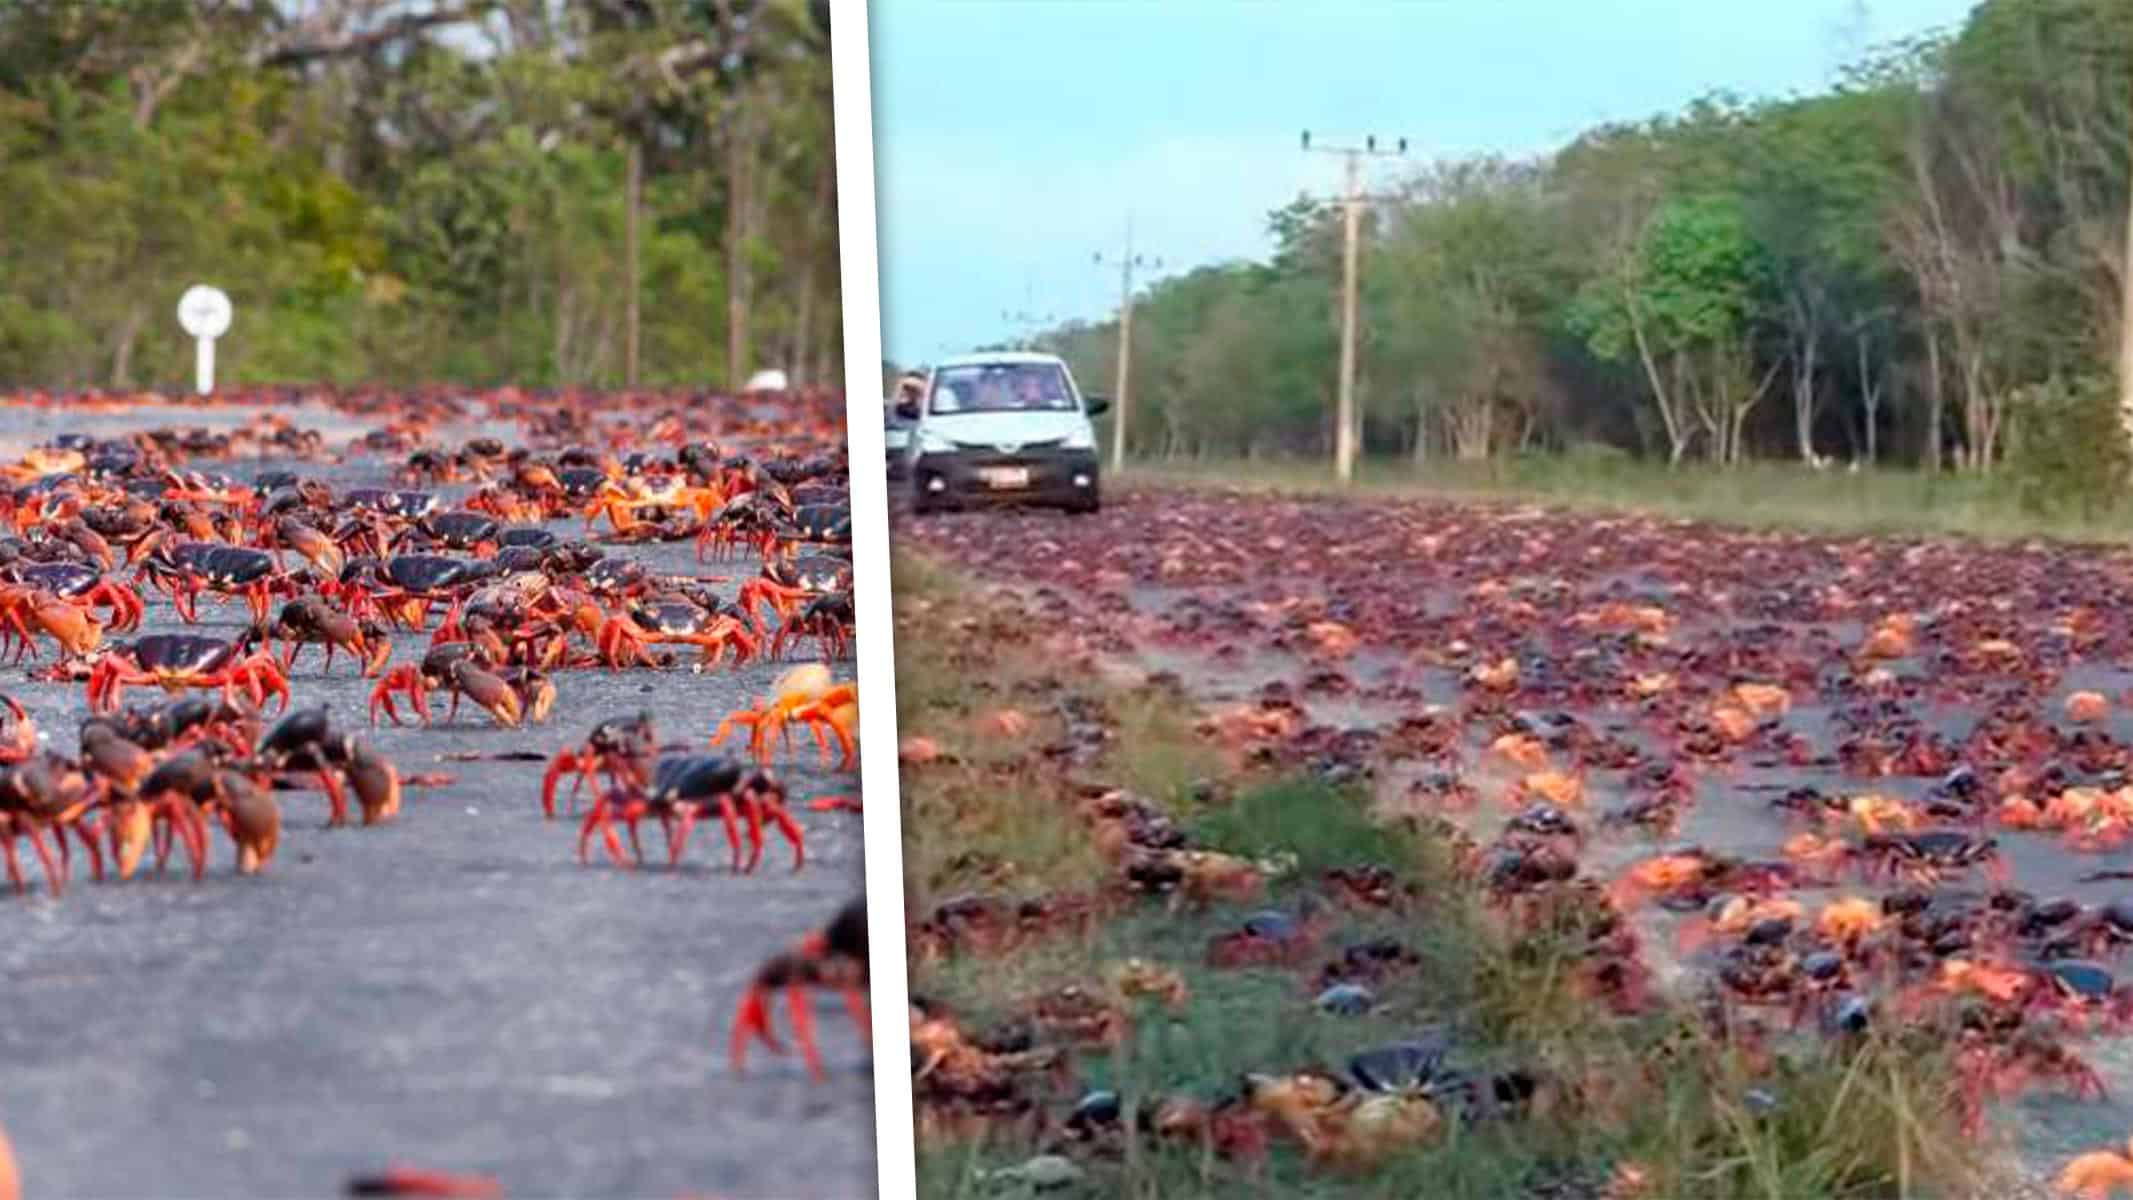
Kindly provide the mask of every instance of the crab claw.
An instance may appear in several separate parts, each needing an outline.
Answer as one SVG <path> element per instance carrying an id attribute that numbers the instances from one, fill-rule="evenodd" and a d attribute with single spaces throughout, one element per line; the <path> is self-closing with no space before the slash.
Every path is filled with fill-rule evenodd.
<path id="1" fill-rule="evenodd" d="M 397 769 L 390 760 L 379 754 L 366 743 L 356 741 L 346 768 L 349 782 L 363 811 L 363 824 L 367 826 L 390 820 L 399 813 L 402 802 L 402 783 Z"/>
<path id="2" fill-rule="evenodd" d="M 544 775 L 542 787 L 542 805 L 545 818 L 553 820 L 556 815 L 556 788 L 562 777 L 575 772 L 579 774 L 579 779 L 573 783 L 573 798 L 582 786 L 584 775 L 589 765 L 572 750 L 566 748 L 555 756 Z"/>
<path id="3" fill-rule="evenodd" d="M 453 667 L 454 686 L 494 716 L 499 723 L 508 728 L 518 728 L 523 721 L 524 711 L 518 694 L 503 677 L 476 666 L 472 662 L 461 661 Z"/>

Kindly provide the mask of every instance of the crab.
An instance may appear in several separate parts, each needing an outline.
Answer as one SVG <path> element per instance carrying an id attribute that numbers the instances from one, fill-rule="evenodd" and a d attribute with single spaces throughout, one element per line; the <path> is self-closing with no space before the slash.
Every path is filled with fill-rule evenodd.
<path id="1" fill-rule="evenodd" d="M 2108 1092 L 2102 1079 L 2088 1063 L 2056 1041 L 2018 1026 L 2004 1029 L 1969 1020 L 1958 1039 L 1957 1065 L 1957 1104 L 1965 1131 L 1975 1134 L 1982 1126 L 1986 1100 L 2011 1098 L 2037 1083 L 2060 1083 L 2078 1099 L 2107 1100 Z"/>
<path id="2" fill-rule="evenodd" d="M 1429 1143 L 1446 1128 L 1445 1115 L 1427 1095 L 1406 1092 L 1380 1093 L 1353 1087 L 1326 1072 L 1307 1070 L 1279 1076 L 1252 1074 L 1245 1077 L 1245 1096 L 1249 1108 L 1272 1119 L 1304 1148 L 1307 1159 L 1316 1165 L 1355 1169 L 1371 1166 L 1398 1152 Z"/>
<path id="3" fill-rule="evenodd" d="M 393 697 L 405 693 L 415 713 L 426 728 L 431 722 L 429 693 L 450 689 L 454 692 L 453 709 L 455 713 L 458 693 L 466 689 L 453 687 L 454 673 L 463 662 L 487 671 L 496 665 L 491 651 L 479 641 L 450 641 L 432 645 L 419 663 L 404 663 L 383 674 L 369 696 L 370 723 L 376 726 L 380 709 L 396 725 L 403 724 Z M 496 690 L 478 683 L 492 696 Z"/>
<path id="4" fill-rule="evenodd" d="M 757 649 L 756 638 L 740 619 L 685 602 L 639 603 L 610 616 L 598 630 L 597 643 L 602 658 L 609 666 L 626 667 L 641 661 L 654 662 L 647 649 L 654 644 L 693 645 L 700 649 L 704 666 L 719 663 L 729 645 L 735 650 L 736 664 L 753 659 Z"/>
<path id="5" fill-rule="evenodd" d="M 740 1004 L 730 1038 L 730 1057 L 736 1075 L 744 1069 L 747 1047 L 755 1040 L 761 1040 L 774 1052 L 784 1052 L 771 1029 L 769 998 L 780 991 L 786 995 L 793 1034 L 811 1074 L 817 1081 L 827 1078 L 814 1035 L 811 989 L 830 988 L 839 992 L 861 1036 L 870 1038 L 870 1012 L 868 1004 L 868 935 L 864 897 L 847 903 L 826 927 L 804 937 L 791 951 L 772 957 L 758 970 Z"/>
<path id="6" fill-rule="evenodd" d="M 1868 835 L 1862 846 L 1863 860 L 1871 874 L 1898 877 L 1908 882 L 1931 885 L 1947 875 L 1980 865 L 1991 879 L 2004 884 L 2008 872 L 1995 839 L 1956 829 L 1930 829 L 1913 832 Z"/>
<path id="7" fill-rule="evenodd" d="M 171 597 L 182 620 L 197 624 L 196 598 L 202 590 L 243 597 L 255 622 L 266 621 L 273 595 L 290 593 L 295 585 L 293 577 L 277 569 L 273 555 L 267 551 L 206 541 L 166 541 L 159 531 L 145 542 L 138 573 Z"/>
<path id="8" fill-rule="evenodd" d="M 229 643 L 191 635 L 159 634 L 138 638 L 129 645 L 111 647 L 97 664 L 87 686 L 91 710 L 100 713 L 117 712 L 126 686 L 156 685 L 174 694 L 186 688 L 220 689 L 226 702 L 241 691 L 257 706 L 271 694 L 280 697 L 282 711 L 286 711 L 291 700 L 287 680 L 271 653 L 254 651 L 255 640 L 248 631 Z"/>
<path id="9" fill-rule="evenodd" d="M 826 664 L 810 663 L 787 670 L 772 684 L 771 693 L 754 708 L 735 711 L 722 720 L 711 738 L 712 747 L 722 744 L 737 725 L 749 728 L 749 750 L 759 763 L 771 762 L 773 746 L 790 721 L 804 724 L 813 734 L 826 763 L 829 755 L 828 735 L 833 735 L 843 754 L 838 770 L 851 770 L 857 752 L 852 730 L 857 726 L 857 684 L 837 684 Z"/>
<path id="10" fill-rule="evenodd" d="M 125 737 L 121 726 L 107 718 L 92 717 L 81 726 L 80 741 L 82 760 L 98 781 L 100 803 L 108 811 L 103 825 L 120 879 L 131 878 L 152 839 L 156 842 L 158 871 L 167 860 L 173 835 L 191 859 L 195 881 L 204 873 L 207 856 L 207 826 L 190 793 L 192 789 L 173 782 L 197 766 L 208 771 L 212 766 L 205 751 L 179 756 L 161 765 L 149 751 Z"/>
<path id="11" fill-rule="evenodd" d="M 43 633 L 55 638 L 64 660 L 81 658 L 93 653 L 102 645 L 105 626 L 86 607 L 42 589 L 0 583 L 0 638 L 17 642 L 13 661 L 19 662 L 25 654 L 37 658 L 33 635 Z"/>
<path id="12" fill-rule="evenodd" d="M 293 772 L 314 774 L 329 799 L 329 827 L 344 825 L 348 820 L 345 786 L 354 792 L 362 810 L 362 824 L 371 825 L 388 821 L 398 815 L 402 801 L 401 781 L 397 768 L 360 738 L 340 731 L 332 721 L 328 705 L 290 712 L 264 734 L 245 766 L 245 772 L 264 787 L 276 775 Z"/>
<path id="13" fill-rule="evenodd" d="M 409 534 L 416 534 L 445 549 L 469 553 L 479 558 L 492 557 L 500 548 L 499 537 L 502 527 L 496 517 L 476 511 L 459 510 L 426 514 L 409 527 Z"/>
<path id="14" fill-rule="evenodd" d="M 440 506 L 435 494 L 419 491 L 372 488 L 356 488 L 344 493 L 341 504 L 350 509 L 408 521 L 418 521 L 435 513 Z"/>
<path id="15" fill-rule="evenodd" d="M 344 598 L 348 613 L 361 617 L 380 613 L 407 629 L 421 629 L 433 605 L 455 601 L 493 574 L 493 567 L 481 561 L 426 554 L 400 554 L 380 559 L 368 558 L 351 560 L 338 581 L 320 589 L 331 598 Z"/>
<path id="16" fill-rule="evenodd" d="M 2121 1189 L 2133 1192 L 2133 1139 L 2129 1139 L 2124 1149 L 2091 1151 L 2076 1156 L 2064 1166 L 2055 1180 L 2054 1187 L 2059 1193 L 2081 1200 L 2107 1200 Z"/>
<path id="17" fill-rule="evenodd" d="M 260 539 L 260 546 L 279 555 L 285 550 L 292 550 L 328 578 L 337 578 L 345 568 L 346 558 L 338 543 L 329 535 L 294 515 L 283 514 L 267 524 Z"/>
<path id="18" fill-rule="evenodd" d="M 388 631 L 374 621 L 361 621 L 338 609 L 321 596 L 307 595 L 286 602 L 271 623 L 262 624 L 254 631 L 262 642 L 270 647 L 277 638 L 285 644 L 280 667 L 287 673 L 306 644 L 324 645 L 325 669 L 329 671 L 336 647 L 349 650 L 366 679 L 380 675 L 391 656 L 392 645 Z"/>
<path id="19" fill-rule="evenodd" d="M 11 884 L 20 895 L 28 890 L 14 844 L 18 838 L 29 842 L 44 871 L 48 891 L 56 897 L 63 894 L 66 877 L 66 828 L 79 818 L 86 802 L 65 785 L 62 772 L 56 771 L 42 756 L 0 768 L 0 852 Z M 52 833 L 61 857 L 57 865 L 43 837 L 48 830 Z M 84 837 L 101 874 L 93 839 Z"/>
<path id="20" fill-rule="evenodd" d="M 513 676 L 493 672 L 473 658 L 462 658 L 451 663 L 443 677 L 444 688 L 452 697 L 446 720 L 454 719 L 461 696 L 473 700 L 492 715 L 499 724 L 507 728 L 517 729 L 530 714 L 527 699 L 514 684 L 514 679 L 529 684 L 534 696 L 540 697 L 538 718 L 544 717 L 554 698 L 553 686 L 538 672 Z"/>
<path id="21" fill-rule="evenodd" d="M 853 594 L 848 590 L 817 595 L 804 606 L 795 611 L 781 623 L 773 637 L 770 653 L 773 658 L 782 658 L 788 647 L 804 638 L 814 638 L 823 657 L 831 660 L 851 657 L 855 611 Z"/>
<path id="22" fill-rule="evenodd" d="M 627 779 L 595 801 L 580 828 L 579 859 L 584 862 L 593 834 L 602 833 L 609 855 L 618 865 L 629 866 L 613 827 L 618 820 L 628 826 L 637 861 L 643 860 L 637 840 L 637 822 L 647 815 L 656 816 L 669 834 L 669 866 L 679 864 L 694 821 L 714 810 L 723 819 L 735 871 L 752 872 L 760 862 L 764 848 L 763 823 L 767 817 L 793 846 L 795 871 L 804 864 L 804 834 L 786 809 L 784 787 L 767 769 L 749 769 L 733 759 L 712 755 L 668 755 L 657 760 L 649 783 L 641 786 Z M 751 852 L 743 865 L 738 819 L 747 817 Z"/>
<path id="23" fill-rule="evenodd" d="M 685 477 L 673 474 L 627 476 L 602 481 L 584 510 L 587 532 L 604 516 L 618 536 L 629 537 L 639 534 L 645 524 L 662 524 L 669 514 L 687 512 L 691 519 L 685 530 L 670 540 L 679 540 L 699 536 L 704 520 L 726 501 L 719 489 L 692 486 Z"/>
<path id="24" fill-rule="evenodd" d="M 25 564 L 10 572 L 15 582 L 47 593 L 90 610 L 104 609 L 101 620 L 107 631 L 127 634 L 137 629 L 145 611 L 144 601 L 135 588 L 84 564 L 63 561 Z"/>
<path id="25" fill-rule="evenodd" d="M 126 738 L 150 750 L 183 749 L 207 740 L 221 743 L 239 755 L 247 754 L 261 732 L 257 710 L 226 700 L 188 694 L 145 709 L 130 707 L 105 719 L 116 721 Z"/>
<path id="26" fill-rule="evenodd" d="M 790 619 L 803 601 L 825 594 L 849 591 L 851 587 L 851 562 L 826 555 L 801 555 L 790 559 L 778 558 L 765 562 L 760 575 L 742 584 L 738 598 L 739 605 L 760 622 L 759 608 L 766 605 L 782 619 Z"/>
<path id="27" fill-rule="evenodd" d="M 1617 907 L 1625 911 L 1638 907 L 1649 900 L 1684 900 L 1700 898 L 1727 868 L 1727 863 L 1695 848 L 1645 858 L 1630 866 L 1608 887 L 1608 895 Z"/>
<path id="28" fill-rule="evenodd" d="M 585 742 L 559 750 L 551 761 L 542 784 L 542 807 L 547 820 L 556 817 L 556 786 L 565 775 L 576 774 L 572 787 L 573 815 L 577 791 L 603 773 L 611 790 L 621 787 L 625 781 L 640 788 L 646 785 L 645 764 L 656 752 L 659 744 L 651 712 L 642 710 L 633 716 L 610 718 L 595 725 Z"/>

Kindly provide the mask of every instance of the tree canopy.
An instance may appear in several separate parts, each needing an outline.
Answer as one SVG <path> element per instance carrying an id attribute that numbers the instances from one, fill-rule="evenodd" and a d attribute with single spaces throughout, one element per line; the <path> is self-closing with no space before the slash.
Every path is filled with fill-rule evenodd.
<path id="1" fill-rule="evenodd" d="M 842 377 L 827 6 L 794 0 L 45 0 L 0 10 L 0 387 L 175 387 L 189 376 L 190 353 L 172 311 L 186 285 L 211 281 L 232 294 L 238 319 L 218 351 L 223 376 L 236 383 L 294 381 L 617 386 L 629 380 L 634 315 L 639 383 L 732 385 L 759 366 L 783 366 L 801 384 Z"/>
<path id="2" fill-rule="evenodd" d="M 1603 443 L 1665 459 L 1733 463 L 1750 454 L 1993 467 L 2024 397 L 2088 391 L 2115 370 L 2133 132 L 2133 6 L 2118 0 L 1985 0 L 1955 32 L 1876 50 L 1823 95 L 1762 101 L 1717 94 L 1648 121 L 1591 129 L 1554 153 L 1519 163 L 1484 156 L 1428 164 L 1369 206 L 1363 237 L 1358 386 L 1370 451 L 1469 458 Z M 1300 199 L 1269 216 L 1274 247 L 1264 262 L 1221 264 L 1155 283 L 1135 303 L 1131 451 L 1151 456 L 1325 451 L 1338 352 L 1339 208 Z M 1100 322 L 1071 324 L 1040 337 L 1086 380 L 1111 380 L 1116 327 Z"/>

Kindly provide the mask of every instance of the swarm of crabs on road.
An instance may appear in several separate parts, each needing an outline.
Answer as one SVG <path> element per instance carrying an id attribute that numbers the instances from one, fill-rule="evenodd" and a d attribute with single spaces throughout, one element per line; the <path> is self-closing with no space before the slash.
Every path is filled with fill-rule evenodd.
<path id="1" fill-rule="evenodd" d="M 1126 669 L 1204 715 L 1199 728 L 1237 767 L 1312 777 L 1349 790 L 1381 824 L 1415 829 L 1449 852 L 1450 873 L 1424 882 L 1383 863 L 1354 862 L 1298 880 L 1279 856 L 1201 843 L 1164 806 L 1092 771 L 1070 771 L 1058 789 L 1111 869 L 1110 882 L 1088 893 L 973 892 L 912 914 L 918 958 L 992 957 L 1134 914 L 1162 894 L 1171 908 L 1249 912 L 1192 967 L 1295 971 L 1299 1015 L 1367 1012 L 1421 953 L 1396 935 L 1336 941 L 1334 913 L 1406 914 L 1444 903 L 1430 888 L 1462 887 L 1510 937 L 1543 931 L 1574 948 L 1568 971 L 1588 1007 L 1629 1020 L 1669 1006 L 1771 1071 L 1797 1045 L 1840 1046 L 1913 1030 L 1951 1056 L 1961 1124 L 1980 1131 L 2000 1103 L 2046 1091 L 2093 1100 L 2107 1091 L 2085 1047 L 2133 1022 L 2133 985 L 2120 977 L 2133 921 L 2133 640 L 2133 554 L 2107 549 L 1749 532 L 1658 519 L 1421 502 L 1161 490 L 1134 494 L 1099 518 L 996 513 L 900 522 L 897 549 L 949 565 L 999 592 L 1051 660 Z M 1462 1065 L 1459 1042 L 1436 1029 L 1385 1044 L 1357 1044 L 1345 1063 L 1271 1061 L 1232 1088 L 1149 1095 L 1129 1115 L 1115 1091 L 1076 1084 L 1081 1049 L 1117 1046 L 1151 994 L 1181 1013 L 1192 1005 L 1176 962 L 1115 960 L 1105 976 L 1038 997 L 1006 1032 L 982 1033 L 925 1000 L 912 1011 L 921 1129 L 936 1136 L 1009 1126 L 1070 1157 L 1114 1148 L 1124 1127 L 1249 1164 L 1289 1141 L 1313 1164 L 1354 1169 L 1445 1141 L 1453 1125 L 1524 1120 L 1540 1105 L 1601 1116 L 1621 1081 L 1568 1073 L 1557 1063 Z M 2064 1163 L 2055 1184 L 2067 1194 L 2133 1193 L 2133 1156 L 2106 1148 Z M 1642 1163 L 1623 1161 L 1594 1194 L 1657 1194 Z M 907 780 L 929 770 L 940 749 L 924 737 L 905 745 Z"/>
<path id="2" fill-rule="evenodd" d="M 60 433 L 0 467 L 0 655 L 35 681 L 83 685 L 88 709 L 66 754 L 28 705 L 0 694 L 0 858 L 14 893 L 62 900 L 82 855 L 92 881 L 123 882 L 182 853 L 193 880 L 208 884 L 217 828 L 231 841 L 238 875 L 272 870 L 285 818 L 282 793 L 318 789 L 329 828 L 409 819 L 406 790 L 452 782 L 449 774 L 405 772 L 359 731 L 382 720 L 430 725 L 440 698 L 452 719 L 464 698 L 507 730 L 548 721 L 573 672 L 690 669 L 793 658 L 762 701 L 707 729 L 666 728 L 649 713 L 601 721 L 525 781 L 525 813 L 580 816 L 577 859 L 598 842 L 618 867 L 642 864 L 641 821 L 655 818 L 676 865 L 699 818 L 723 828 L 735 873 L 758 869 L 770 827 L 803 866 L 804 836 L 774 762 L 803 730 L 826 770 L 856 771 L 857 685 L 837 682 L 829 664 L 852 658 L 851 527 L 839 401 L 793 396 L 769 405 L 707 395 L 409 391 L 286 393 L 271 389 L 218 397 L 218 407 L 257 410 L 234 429 L 162 428 L 123 434 Z M 768 1004 L 784 994 L 808 1068 L 822 1075 L 809 1009 L 811 988 L 837 989 L 863 1015 L 864 908 L 857 904 L 760 970 L 731 1035 L 735 1065 L 756 1038 L 778 1049 Z M 291 669 L 307 650 L 374 681 L 367 715 L 305 702 Z M 22 394 L 6 401 L 49 408 L 77 429 L 151 398 Z M 368 429 L 339 448 L 277 410 L 311 399 Z M 658 574 L 629 550 L 653 542 L 693 544 L 695 561 L 729 575 Z M 373 462 L 390 486 L 335 486 L 325 468 Z M 218 601 L 242 616 L 211 634 L 200 610 Z M 166 604 L 177 623 L 142 633 L 143 617 Z M 820 795 L 811 809 L 853 809 L 856 799 Z M 464 431 L 515 426 L 511 439 Z M 739 581 L 731 600 L 712 585 Z"/>

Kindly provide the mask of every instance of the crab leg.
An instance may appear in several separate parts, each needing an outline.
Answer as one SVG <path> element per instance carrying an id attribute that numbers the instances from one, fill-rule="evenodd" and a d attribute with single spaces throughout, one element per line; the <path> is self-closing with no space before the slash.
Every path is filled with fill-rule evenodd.
<path id="1" fill-rule="evenodd" d="M 10 831 L 4 836 L 0 836 L 0 854 L 4 854 L 5 864 L 9 879 L 17 894 L 26 894 L 27 888 L 13 843 L 17 832 Z"/>
<path id="2" fill-rule="evenodd" d="M 586 861 L 588 847 L 592 834 L 596 829 L 601 833 L 610 856 L 617 865 L 627 868 L 635 866 L 624 857 L 620 841 L 612 826 L 612 803 L 609 797 L 602 797 L 593 805 L 581 827 L 579 850 L 579 859 L 581 863 Z"/>
<path id="3" fill-rule="evenodd" d="M 731 867 L 736 872 L 741 871 L 741 846 L 734 798 L 729 794 L 722 794 L 718 797 L 721 815 L 731 851 Z"/>
<path id="4" fill-rule="evenodd" d="M 347 822 L 347 810 L 345 796 L 338 777 L 333 770 L 321 767 L 316 773 L 320 783 L 328 798 L 330 807 L 329 827 L 341 826 Z"/>
<path id="5" fill-rule="evenodd" d="M 804 835 L 800 827 L 781 802 L 774 799 L 760 799 L 756 802 L 767 810 L 774 824 L 793 846 L 795 855 L 793 870 L 799 871 L 804 863 Z"/>
<path id="6" fill-rule="evenodd" d="M 796 980 L 787 985 L 786 992 L 795 1041 L 800 1046 L 802 1054 L 812 1076 L 819 1082 L 827 1078 L 815 1036 L 811 997 L 804 982 Z"/>

